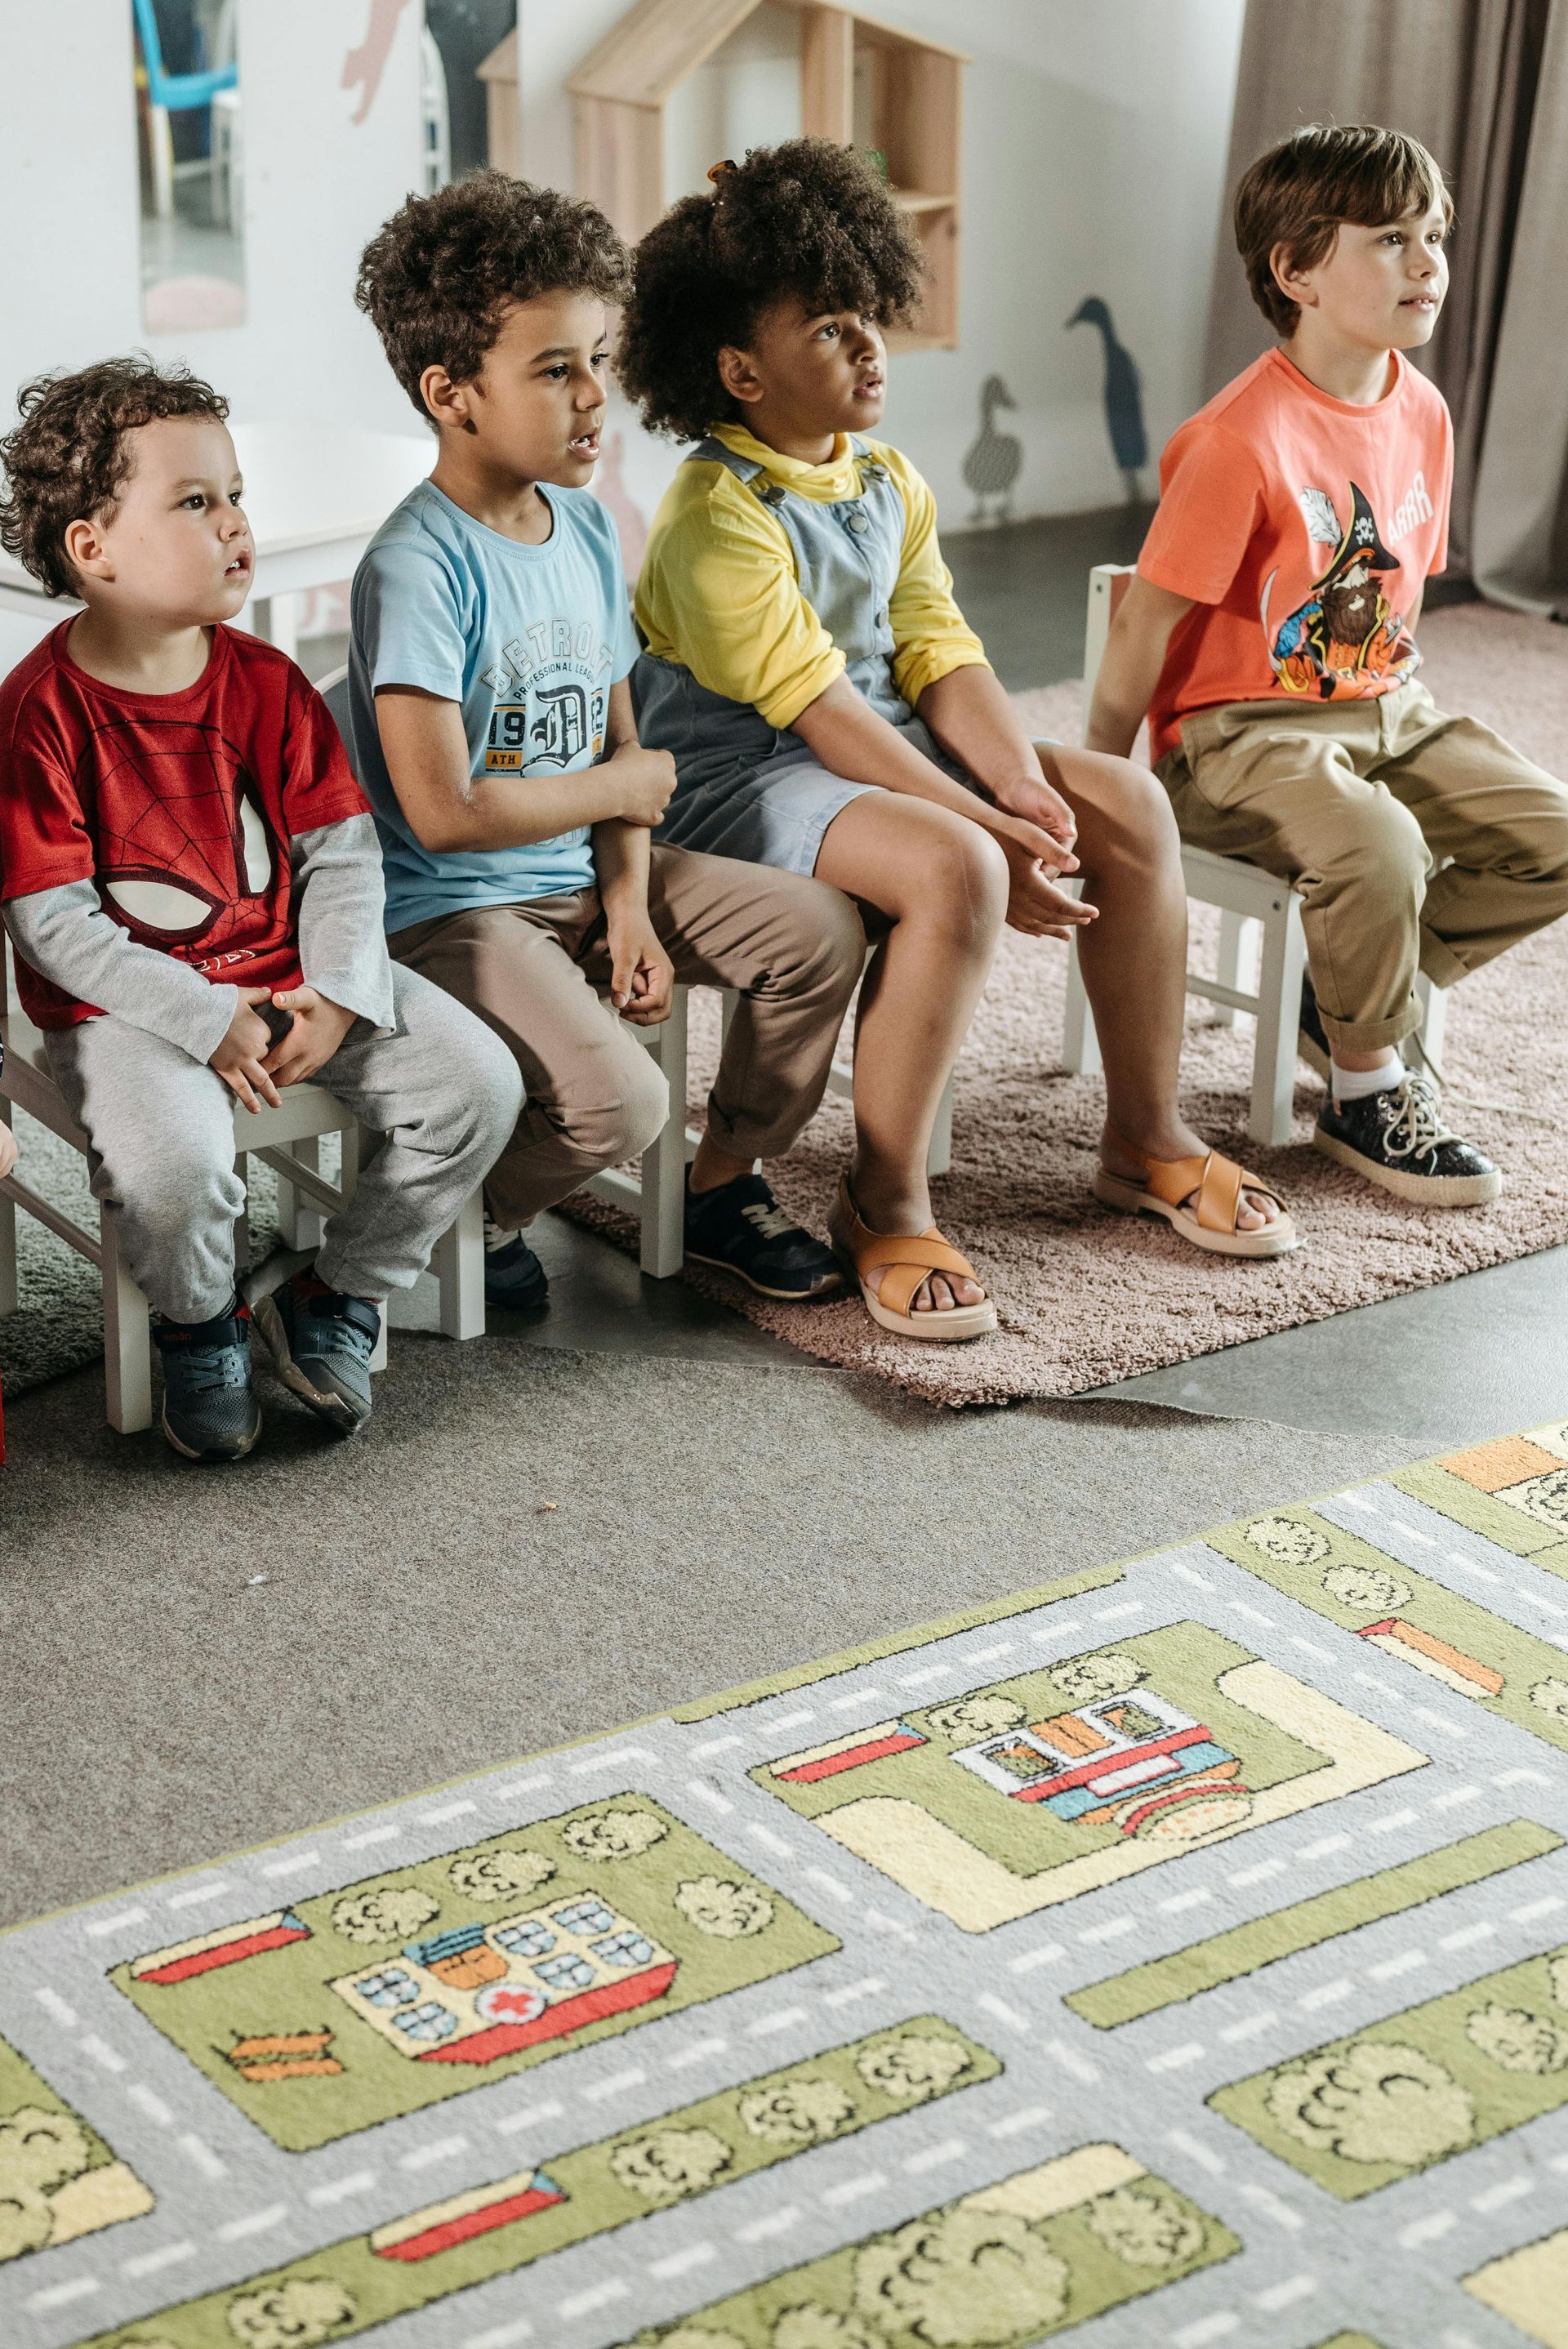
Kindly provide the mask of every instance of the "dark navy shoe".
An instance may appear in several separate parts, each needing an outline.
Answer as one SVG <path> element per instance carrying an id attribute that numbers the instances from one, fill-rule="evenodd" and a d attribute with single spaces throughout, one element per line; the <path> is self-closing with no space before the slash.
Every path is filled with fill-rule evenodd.
<path id="1" fill-rule="evenodd" d="M 1303 975 L 1297 1053 L 1327 1082 L 1331 1082 L 1331 1050 L 1324 1027 L 1310 977 Z"/>
<path id="2" fill-rule="evenodd" d="M 1400 1197 L 1430 1206 L 1455 1206 L 1484 1204 L 1495 1199 L 1502 1187 L 1500 1171 L 1478 1148 L 1450 1133 L 1442 1118 L 1436 1089 L 1429 1078 L 1411 1071 L 1393 1087 L 1338 1104 L 1330 1094 L 1319 1114 L 1313 1140 L 1316 1149 Z"/>
<path id="3" fill-rule="evenodd" d="M 833 1252 L 779 1206 L 767 1183 L 758 1174 L 747 1174 L 698 1195 L 690 1192 L 688 1174 L 685 1210 L 685 1254 L 692 1260 L 734 1273 L 758 1294 L 784 1301 L 809 1302 L 841 1293 L 844 1282 Z"/>
<path id="4" fill-rule="evenodd" d="M 352 1435 L 370 1415 L 372 1408 L 370 1363 L 380 1335 L 381 1313 L 372 1302 L 327 1288 L 312 1272 L 302 1272 L 254 1302 L 253 1316 L 282 1381 L 339 1434 Z"/>
<path id="5" fill-rule="evenodd" d="M 527 1310 L 548 1303 L 549 1283 L 543 1266 L 521 1232 L 505 1230 L 492 1220 L 487 1206 L 484 1215 L 484 1288 L 487 1305 L 514 1310 Z"/>
<path id="6" fill-rule="evenodd" d="M 177 1324 L 156 1313 L 150 1317 L 151 1334 L 163 1363 L 164 1387 L 160 1425 L 170 1445 L 187 1458 L 206 1463 L 226 1463 L 242 1458 L 254 1444 L 262 1426 L 261 1410 L 252 1384 L 249 1309 L 236 1299 L 228 1311 L 196 1324 Z"/>

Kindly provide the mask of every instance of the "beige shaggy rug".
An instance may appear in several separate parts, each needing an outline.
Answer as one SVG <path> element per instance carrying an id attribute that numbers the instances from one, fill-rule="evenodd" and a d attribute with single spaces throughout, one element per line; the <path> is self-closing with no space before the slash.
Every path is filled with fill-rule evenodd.
<path id="1" fill-rule="evenodd" d="M 1161 1226 L 1111 1215 L 1088 1193 L 1104 1097 L 1099 1079 L 1068 1077 L 1058 1064 L 1067 951 L 1007 932 L 956 1072 L 953 1168 L 933 1189 L 940 1226 L 971 1257 L 999 1306 L 999 1333 L 963 1346 L 904 1342 L 878 1330 L 855 1299 L 808 1308 L 770 1305 L 730 1280 L 694 1268 L 683 1277 L 823 1362 L 877 1373 L 929 1401 L 954 1405 L 1071 1394 L 1568 1241 L 1568 924 L 1560 924 L 1466 982 L 1450 995 L 1447 1050 L 1450 1119 L 1503 1167 L 1507 1187 L 1492 1207 L 1423 1212 L 1371 1187 L 1306 1147 L 1322 1087 L 1304 1064 L 1292 1143 L 1264 1151 L 1245 1136 L 1252 1028 L 1222 1028 L 1190 999 L 1182 1106 L 1201 1133 L 1285 1191 L 1305 1244 L 1272 1264 L 1203 1257 Z M 1422 626 L 1427 681 L 1439 706 L 1473 711 L 1551 771 L 1568 776 L 1568 635 L 1550 624 L 1477 605 L 1434 613 Z M 851 1143 L 849 1104 L 830 1100 L 789 1158 L 769 1170 L 782 1201 L 818 1231 Z M 1075 682 L 1016 697 L 1034 731 L 1078 740 L 1079 688 Z M 697 994 L 692 1001 L 692 1109 L 699 1112 L 717 1055 L 717 999 Z M 629 1225 L 587 1200 L 572 1212 L 627 1244 Z M 1197 916 L 1192 967 L 1213 967 Z M 1520 1114 L 1470 1103 L 1516 1104 Z"/>

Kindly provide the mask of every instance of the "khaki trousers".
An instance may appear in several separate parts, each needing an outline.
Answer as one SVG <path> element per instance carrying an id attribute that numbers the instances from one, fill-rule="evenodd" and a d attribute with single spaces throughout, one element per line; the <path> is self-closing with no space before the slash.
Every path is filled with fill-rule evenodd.
<path id="1" fill-rule="evenodd" d="M 1398 1042 L 1419 1025 L 1411 986 L 1418 968 L 1445 988 L 1568 910 L 1568 790 L 1474 719 L 1444 717 L 1421 684 L 1414 680 L 1377 698 L 1282 709 L 1277 701 L 1216 706 L 1188 716 L 1181 724 L 1181 747 L 1158 763 L 1185 842 L 1253 862 L 1299 889 L 1311 977 L 1330 1042 L 1358 1053 Z"/>
<path id="2" fill-rule="evenodd" d="M 523 1075 L 524 1102 L 514 1133 L 485 1182 L 496 1222 L 513 1229 L 566 1196 L 597 1171 L 639 1154 L 660 1133 L 670 1112 L 665 1081 L 638 1038 L 600 996 L 612 978 L 599 892 L 595 888 L 435 918 L 398 931 L 388 941 L 394 959 L 442 986 L 501 1036 Z M 651 849 L 649 914 L 679 982 L 735 988 L 741 995 L 708 1103 L 709 1130 L 721 1147 L 741 1158 L 769 1158 L 788 1150 L 820 1102 L 843 1015 L 861 976 L 866 939 L 856 910 L 840 892 L 806 876 L 657 844 Z"/>

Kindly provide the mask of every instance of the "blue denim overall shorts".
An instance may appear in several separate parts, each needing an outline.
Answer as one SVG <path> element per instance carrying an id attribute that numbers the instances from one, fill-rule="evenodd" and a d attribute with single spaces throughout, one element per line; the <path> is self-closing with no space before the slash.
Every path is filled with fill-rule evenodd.
<path id="1" fill-rule="evenodd" d="M 849 781 L 820 766 L 800 736 L 769 726 L 754 706 L 709 691 L 686 667 L 644 652 L 634 667 L 632 682 L 641 742 L 671 752 L 677 770 L 677 785 L 657 837 L 677 846 L 811 874 L 826 827 L 848 802 L 873 786 Z M 895 687 L 890 606 L 900 568 L 906 520 L 903 498 L 887 469 L 857 436 L 851 445 L 860 463 L 860 493 L 828 504 L 803 498 L 769 478 L 763 467 L 709 437 L 685 461 L 721 463 L 776 516 L 789 540 L 801 594 L 846 659 L 846 675 L 872 708 L 954 779 L 968 782 L 965 771 L 946 758 Z"/>

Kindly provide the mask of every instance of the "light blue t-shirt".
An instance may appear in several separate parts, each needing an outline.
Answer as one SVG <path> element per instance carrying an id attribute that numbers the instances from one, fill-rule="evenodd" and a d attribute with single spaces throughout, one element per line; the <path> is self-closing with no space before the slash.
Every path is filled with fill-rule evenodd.
<path id="1" fill-rule="evenodd" d="M 588 887 L 594 879 L 589 829 L 580 827 L 542 843 L 490 852 L 431 852 L 419 845 L 401 811 L 382 753 L 373 701 L 377 687 L 402 683 L 461 703 L 473 779 L 557 774 L 591 766 L 603 751 L 610 687 L 628 675 L 638 654 L 614 521 L 601 502 L 583 489 L 541 488 L 554 520 L 551 537 L 538 545 L 518 543 L 478 523 L 428 481 L 410 492 L 376 534 L 353 582 L 349 703 L 354 764 L 377 819 L 384 857 L 387 932 L 472 907 L 513 903 Z"/>

